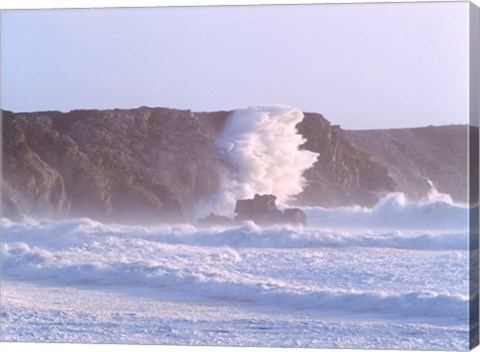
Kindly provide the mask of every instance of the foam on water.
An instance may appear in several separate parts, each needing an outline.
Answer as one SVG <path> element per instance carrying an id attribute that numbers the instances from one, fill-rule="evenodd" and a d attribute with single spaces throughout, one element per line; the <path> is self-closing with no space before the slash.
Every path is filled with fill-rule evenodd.
<path id="1" fill-rule="evenodd" d="M 357 206 L 329 209 L 318 207 L 307 207 L 301 208 L 307 213 L 309 224 L 317 226 L 351 227 L 358 228 L 421 229 L 429 230 L 440 229 L 457 229 L 464 230 L 468 228 L 468 223 L 469 209 L 467 205 L 459 204 L 454 203 L 448 195 L 431 193 L 426 200 L 415 202 L 408 201 L 405 195 L 401 193 L 393 193 L 388 195 L 384 198 L 373 208 L 368 208 Z"/>
<path id="2" fill-rule="evenodd" d="M 24 271 L 13 270 L 12 265 L 19 265 L 18 251 L 16 260 L 11 260 L 8 251 L 5 261 L 5 278 L 14 277 L 32 281 L 46 280 L 50 282 L 72 285 L 118 286 L 122 289 L 141 286 L 156 289 L 165 289 L 184 298 L 196 300 L 215 299 L 237 303 L 278 306 L 287 309 L 302 309 L 330 311 L 342 311 L 350 313 L 389 314 L 394 317 L 403 316 L 427 316 L 433 318 L 447 318 L 462 321 L 468 318 L 468 296 L 462 295 L 438 294 L 430 291 L 401 293 L 383 292 L 364 292 L 356 290 L 318 290 L 301 287 L 294 287 L 247 278 L 243 279 L 226 277 L 207 272 L 193 272 L 164 264 L 143 262 L 123 263 L 88 263 L 59 265 L 54 263 L 47 253 L 30 252 L 26 251 L 21 261 Z M 188 296 L 194 292 L 195 297 Z"/>
<path id="3" fill-rule="evenodd" d="M 99 226 L 95 222 L 83 221 L 74 223 L 69 230 L 65 222 L 56 229 L 60 247 L 53 242 L 47 244 L 39 238 L 35 240 L 30 232 L 23 233 L 13 224 L 8 224 L 2 250 L 3 278 L 7 280 L 40 281 L 64 285 L 76 285 L 124 290 L 142 287 L 152 289 L 155 294 L 169 294 L 174 297 L 197 301 L 214 300 L 230 301 L 234 304 L 249 304 L 275 306 L 284 309 L 303 309 L 375 315 L 390 315 L 394 318 L 409 316 L 450 319 L 466 321 L 468 313 L 468 296 L 456 293 L 436 292 L 408 287 L 401 293 L 384 287 L 380 290 L 366 291 L 355 287 L 356 283 L 352 280 L 350 289 L 335 289 L 324 286 L 314 272 L 307 275 L 313 276 L 305 282 L 290 278 L 287 270 L 284 276 L 280 277 L 256 262 L 268 252 L 254 252 L 258 259 L 249 259 L 248 271 L 238 270 L 238 264 L 245 259 L 234 250 L 224 246 L 212 248 L 159 242 L 160 238 L 147 233 L 137 235 Z M 338 263 L 338 275 L 346 275 L 347 262 Z M 271 263 L 272 267 L 288 265 L 289 254 L 284 252 L 281 256 L 286 264 Z M 174 238 L 167 235 L 164 239 L 169 243 Z M 60 227 L 67 231 L 68 235 L 61 234 Z M 170 236 L 175 236 L 173 228 Z M 461 256 L 466 261 L 466 253 Z M 16 229 L 13 233 L 7 229 Z M 70 243 L 64 239 L 68 236 Z"/>
<path id="4" fill-rule="evenodd" d="M 348 316 L 379 317 L 396 321 L 410 319 L 428 321 L 438 319 L 447 324 L 466 324 L 468 316 L 468 206 L 453 203 L 446 195 L 433 192 L 422 202 L 410 202 L 401 194 L 390 194 L 372 208 L 350 207 L 327 209 L 317 207 L 303 208 L 307 214 L 309 226 L 277 226 L 261 227 L 249 221 L 234 227 L 197 228 L 188 224 L 149 226 L 106 224 L 86 218 L 60 221 L 26 219 L 19 223 L 2 218 L 2 276 L 3 280 L 34 282 L 57 286 L 74 286 L 108 289 L 133 295 L 136 289 L 159 298 L 203 303 L 221 301 L 225 304 L 244 305 L 288 311 L 302 310 Z"/>
<path id="5" fill-rule="evenodd" d="M 14 223 L 2 218 L 3 243 L 12 243 L 18 241 L 41 247 L 60 249 L 82 244 L 86 241 L 100 240 L 110 236 L 123 239 L 139 239 L 160 243 L 215 247 L 226 246 L 234 248 L 292 248 L 353 247 L 388 248 L 427 250 L 468 250 L 468 233 L 466 227 L 455 229 L 402 229 L 396 230 L 376 228 L 348 228 L 338 229 L 333 226 L 277 226 L 261 227 L 250 222 L 234 227 L 197 228 L 192 225 L 132 226 L 128 225 L 104 224 L 88 219 L 78 219 L 62 221 L 36 221 L 31 220 L 27 223 Z M 338 214 L 323 217 L 325 225 L 329 225 L 336 220 L 345 219 L 346 215 Z M 324 209 L 311 211 L 307 209 L 307 213 L 332 212 Z M 362 211 L 354 217 L 366 216 Z M 313 223 L 321 221 L 308 219 Z"/>

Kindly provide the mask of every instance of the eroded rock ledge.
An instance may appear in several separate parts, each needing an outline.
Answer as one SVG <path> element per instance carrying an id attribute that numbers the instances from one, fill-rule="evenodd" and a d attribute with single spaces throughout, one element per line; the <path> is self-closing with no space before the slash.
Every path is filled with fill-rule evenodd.
<path id="1" fill-rule="evenodd" d="M 215 225 L 228 226 L 239 224 L 243 221 L 249 220 L 261 225 L 289 224 L 298 225 L 307 225 L 307 219 L 306 215 L 301 209 L 295 208 L 290 208 L 283 210 L 278 209 L 276 205 L 276 196 L 268 194 L 269 195 L 261 195 L 257 194 L 251 199 L 241 199 L 236 202 L 235 211 L 236 215 L 234 219 L 224 216 L 217 215 L 212 212 L 208 217 L 198 220 L 198 225 L 205 226 L 211 226 Z"/>

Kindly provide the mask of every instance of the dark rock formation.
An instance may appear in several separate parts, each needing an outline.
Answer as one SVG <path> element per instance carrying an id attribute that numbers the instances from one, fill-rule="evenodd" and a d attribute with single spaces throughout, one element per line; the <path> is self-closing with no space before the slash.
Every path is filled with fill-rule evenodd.
<path id="1" fill-rule="evenodd" d="M 256 194 L 253 199 L 245 199 L 236 201 L 235 214 L 236 212 L 235 220 L 240 221 L 247 220 L 251 220 L 259 224 L 263 224 L 280 223 L 283 213 L 277 209 L 275 202 L 277 197 L 273 195 L 260 195 Z"/>
<path id="2" fill-rule="evenodd" d="M 251 220 L 258 224 L 264 225 L 289 223 L 292 224 L 301 224 L 306 225 L 307 221 L 305 213 L 299 209 L 287 209 L 283 212 L 277 208 L 275 202 L 277 197 L 273 195 L 262 195 L 256 194 L 253 199 L 245 199 L 236 201 L 235 214 L 236 212 L 235 220 L 238 221 Z"/>
<path id="3" fill-rule="evenodd" d="M 319 114 L 305 113 L 305 118 L 296 128 L 308 141 L 301 147 L 320 154 L 317 162 L 304 174 L 309 183 L 297 198 L 300 204 L 317 205 L 331 207 L 355 204 L 372 207 L 384 194 L 391 192 L 403 192 L 413 201 L 423 199 L 429 194 L 431 187 L 427 180 L 430 179 L 440 192 L 449 193 L 456 202 L 467 202 L 468 183 L 467 165 L 468 129 L 467 125 L 462 125 L 382 130 L 343 131 L 339 126 L 333 125 Z"/>
<path id="4" fill-rule="evenodd" d="M 64 181 L 58 170 L 47 163 L 36 153 L 27 144 L 28 135 L 22 126 L 21 122 L 14 118 L 9 113 L 3 118 L 2 193 L 3 216 L 17 219 L 23 214 L 37 214 L 41 216 L 49 216 L 56 217 L 69 213 L 70 206 Z M 40 127 L 38 129 L 40 139 L 48 128 L 42 126 L 42 119 L 38 119 Z"/>
<path id="5" fill-rule="evenodd" d="M 276 207 L 276 196 L 272 195 L 262 195 L 256 194 L 253 199 L 244 199 L 236 201 L 235 211 L 236 215 L 234 219 L 224 216 L 217 215 L 213 213 L 206 217 L 198 220 L 197 225 L 202 226 L 212 226 L 216 225 L 227 226 L 237 225 L 244 221 L 249 220 L 261 225 L 287 224 L 302 225 L 307 225 L 307 220 L 306 215 L 301 209 L 293 208 L 285 209 L 283 212 Z"/>
<path id="6" fill-rule="evenodd" d="M 303 174 L 308 182 L 303 192 L 296 197 L 300 204 L 315 205 L 320 205 L 328 207 L 334 207 L 355 204 L 366 206 L 373 206 L 383 195 L 396 190 L 396 186 L 386 167 L 374 161 L 369 154 L 354 147 L 347 138 L 344 131 L 338 126 L 333 125 L 320 114 L 306 113 L 303 121 L 297 125 L 297 130 L 306 140 L 302 148 L 319 154 L 317 162 Z"/>
<path id="7" fill-rule="evenodd" d="M 87 216 L 95 219 L 128 222 L 157 222 L 186 221 L 196 202 L 200 199 L 206 199 L 217 191 L 219 179 L 219 169 L 224 162 L 218 154 L 213 142 L 217 131 L 208 126 L 190 111 L 143 107 L 138 109 L 97 111 L 93 110 L 75 111 L 66 114 L 58 112 L 26 113 L 3 112 L 3 154 L 2 187 L 3 216 L 17 218 L 23 214 L 45 217 L 72 217 Z"/>
<path id="8" fill-rule="evenodd" d="M 388 169 L 389 175 L 395 183 L 395 190 L 403 192 L 412 200 L 420 200 L 430 192 L 431 187 L 427 180 L 431 180 L 439 192 L 451 194 L 453 200 L 457 202 L 467 202 L 468 190 L 467 174 L 468 146 L 468 125 L 452 125 L 450 126 L 431 126 L 419 128 L 379 130 L 351 131 L 345 132 L 348 139 L 360 150 L 371 155 L 374 161 Z"/>

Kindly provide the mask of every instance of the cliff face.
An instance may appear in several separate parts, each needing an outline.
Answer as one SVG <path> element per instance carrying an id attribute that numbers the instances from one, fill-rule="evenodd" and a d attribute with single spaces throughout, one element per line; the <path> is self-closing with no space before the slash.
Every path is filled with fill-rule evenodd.
<path id="1" fill-rule="evenodd" d="M 389 170 L 389 174 L 396 184 L 395 190 L 405 193 L 411 200 L 419 200 L 425 197 L 429 192 L 431 187 L 427 180 L 431 180 L 439 192 L 450 194 L 455 202 L 467 202 L 468 190 L 467 174 L 468 146 L 468 125 L 453 125 L 451 126 L 431 126 L 419 128 L 357 131 L 346 131 L 346 136 L 357 148 L 371 155 L 375 161 Z"/>
<path id="2" fill-rule="evenodd" d="M 190 220 L 195 207 L 200 200 L 207 200 L 216 193 L 226 168 L 231 167 L 218 151 L 214 141 L 221 133 L 230 112 L 194 113 L 190 111 L 143 107 L 130 110 L 82 110 L 65 113 L 55 112 L 21 113 L 2 112 L 3 146 L 2 194 L 3 216 L 14 219 L 27 215 L 43 218 L 86 217 L 107 221 L 135 223 L 182 222 Z M 421 133 L 408 129 L 404 132 L 392 131 L 343 131 L 318 114 L 306 113 L 302 122 L 297 125 L 297 131 L 307 139 L 302 148 L 319 153 L 318 161 L 304 174 L 308 182 L 303 192 L 297 196 L 297 204 L 316 205 L 330 207 L 357 204 L 371 207 L 387 192 L 401 191 L 418 198 L 429 193 L 424 177 L 429 177 L 441 191 L 451 193 L 455 199 L 463 200 L 466 195 L 466 138 L 463 134 L 463 127 L 434 130 L 430 128 Z"/>
<path id="3" fill-rule="evenodd" d="M 54 112 L 23 114 L 3 113 L 3 194 L 4 216 L 15 218 L 23 214 L 32 214 L 43 217 L 87 216 L 95 219 L 134 222 L 186 221 L 197 199 L 207 198 L 215 193 L 219 182 L 219 169 L 223 163 L 214 146 L 214 130 L 207 127 L 193 112 L 167 109 L 140 108 L 132 110 L 90 111 L 75 111 L 65 114 Z"/>
<path id="4" fill-rule="evenodd" d="M 396 186 L 385 167 L 372 160 L 370 155 L 354 147 L 346 137 L 345 132 L 338 126 L 333 126 L 322 115 L 313 113 L 305 113 L 305 118 L 297 127 L 298 131 L 308 141 L 301 147 L 319 154 L 319 158 L 312 168 L 305 172 L 305 176 L 308 181 L 307 187 L 297 198 L 302 204 L 332 207 L 356 204 L 364 206 L 372 206 L 384 195 L 395 190 Z"/>
<path id="5" fill-rule="evenodd" d="M 27 134 L 21 123 L 10 114 L 6 113 L 3 119 L 3 151 L 2 194 L 3 216 L 15 218 L 22 214 L 34 214 L 56 216 L 67 214 L 70 208 L 70 203 L 67 197 L 64 180 L 58 170 L 48 164 L 36 153 L 30 147 L 27 142 Z M 49 128 L 43 128 L 38 132 L 43 132 Z"/>

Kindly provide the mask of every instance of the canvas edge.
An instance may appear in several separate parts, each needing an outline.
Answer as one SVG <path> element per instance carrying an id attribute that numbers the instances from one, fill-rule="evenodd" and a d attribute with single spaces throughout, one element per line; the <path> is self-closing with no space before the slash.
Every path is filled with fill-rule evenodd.
<path id="1" fill-rule="evenodd" d="M 469 313 L 469 346 L 471 350 L 479 345 L 479 136 L 480 114 L 480 85 L 479 81 L 480 77 L 480 8 L 474 4 L 470 2 L 469 13 L 469 45 L 470 49 L 469 66 L 470 81 L 469 94 L 469 163 L 469 204 L 470 208 L 469 225 L 470 234 L 469 253 L 469 291 L 470 296 Z"/>

